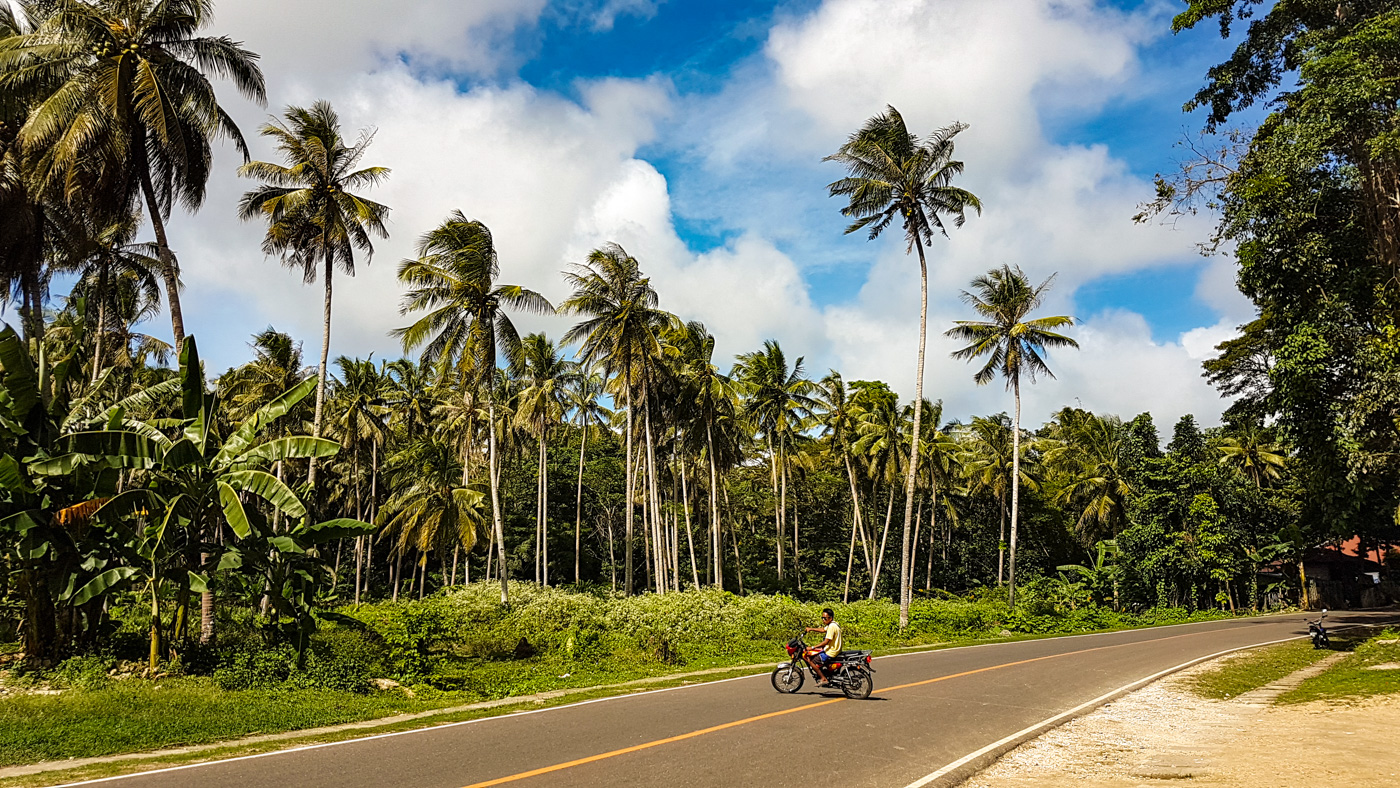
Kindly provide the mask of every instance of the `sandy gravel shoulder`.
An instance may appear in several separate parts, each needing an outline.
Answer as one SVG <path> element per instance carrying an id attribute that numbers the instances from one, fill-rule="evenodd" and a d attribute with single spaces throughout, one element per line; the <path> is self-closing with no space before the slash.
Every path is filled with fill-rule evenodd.
<path id="1" fill-rule="evenodd" d="M 1201 664 L 1124 697 L 1015 749 L 963 784 L 969 788 L 1007 788 L 1075 786 L 1124 787 L 1193 784 L 1247 788 L 1269 785 L 1306 785 L 1312 788 L 1400 785 L 1400 764 L 1393 755 L 1400 750 L 1400 693 L 1347 703 L 1323 701 L 1289 706 L 1271 706 L 1273 693 L 1261 691 L 1226 701 L 1202 700 L 1183 686 L 1195 675 L 1218 665 L 1220 661 Z"/>

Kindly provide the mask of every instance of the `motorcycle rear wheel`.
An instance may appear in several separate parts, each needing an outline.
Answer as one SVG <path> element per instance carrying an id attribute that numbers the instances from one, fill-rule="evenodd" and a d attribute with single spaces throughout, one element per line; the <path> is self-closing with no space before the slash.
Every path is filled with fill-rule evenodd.
<path id="1" fill-rule="evenodd" d="M 842 690 L 846 697 L 852 699 L 867 699 L 873 691 L 873 679 L 870 674 L 863 670 L 852 670 L 842 686 Z"/>
<path id="2" fill-rule="evenodd" d="M 805 678 L 799 665 L 798 666 L 780 667 L 774 670 L 771 675 L 771 682 L 775 690 L 789 695 L 800 690 L 803 685 Z"/>

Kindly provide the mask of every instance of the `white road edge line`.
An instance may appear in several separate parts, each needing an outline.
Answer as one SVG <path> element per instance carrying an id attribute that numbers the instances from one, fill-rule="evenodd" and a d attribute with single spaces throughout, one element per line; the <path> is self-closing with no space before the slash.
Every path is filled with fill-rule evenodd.
<path id="1" fill-rule="evenodd" d="M 556 711 L 603 702 L 673 691 L 708 686 L 760 677 L 767 673 L 759 673 L 749 675 L 692 684 L 686 684 L 654 690 L 598 698 L 539 709 L 534 709 L 484 717 L 451 723 L 446 723 L 419 728 L 347 739 L 338 741 L 270 751 L 243 756 L 206 761 L 159 769 L 135 772 L 128 774 L 70 783 L 61 784 L 53 788 L 70 788 L 74 786 L 90 785 L 152 775 L 186 770 L 272 756 L 282 755 L 405 735 L 442 730 L 472 724 Z M 883 656 L 874 659 L 888 659 L 919 654 L 926 654 L 1023 642 L 1037 642 L 1103 635 L 1148 631 L 1172 627 L 1216 623 L 1217 622 L 1188 622 L 1181 624 L 1093 633 L 997 643 L 981 644 Z M 1270 641 L 1270 643 L 1294 639 L 1301 636 L 1292 636 L 1279 641 Z M 1201 658 L 1208 659 L 1228 652 Z M 1273 616 L 1260 616 L 1259 618 L 1269 618 Z M 1232 619 L 1221 619 L 1222 623 Z M 1368 624 L 1355 626 L 1373 626 Z M 1074 710 L 1065 714 L 1072 714 Z M 1263 643 L 1254 645 L 1267 645 Z"/>
<path id="2" fill-rule="evenodd" d="M 1273 644 L 1281 643 L 1308 637 L 1303 635 L 1262 642 L 1225 650 L 1194 659 L 1118 688 L 1067 711 L 1034 724 L 964 756 L 909 784 L 904 788 L 924 788 L 940 778 L 991 752 L 1012 742 L 1043 729 L 1047 730 L 1085 710 L 1104 703 L 1119 695 L 1132 691 L 1170 674 L 1203 662 L 1236 652 Z M 1333 628 L 1333 631 L 1358 627 L 1373 627 L 1379 624 L 1354 624 Z"/>

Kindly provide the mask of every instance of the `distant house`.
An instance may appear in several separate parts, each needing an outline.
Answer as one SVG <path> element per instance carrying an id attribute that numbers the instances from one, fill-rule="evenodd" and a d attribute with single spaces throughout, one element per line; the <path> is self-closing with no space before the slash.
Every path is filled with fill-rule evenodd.
<path id="1" fill-rule="evenodd" d="M 1381 562 L 1361 555 L 1360 538 L 1353 537 L 1334 546 L 1326 545 L 1307 550 L 1304 554 L 1304 571 L 1308 581 L 1310 608 L 1351 609 L 1380 606 L 1396 600 L 1395 587 L 1387 582 L 1382 588 L 1381 578 L 1384 568 Z M 1372 555 L 1381 558 L 1378 548 Z"/>

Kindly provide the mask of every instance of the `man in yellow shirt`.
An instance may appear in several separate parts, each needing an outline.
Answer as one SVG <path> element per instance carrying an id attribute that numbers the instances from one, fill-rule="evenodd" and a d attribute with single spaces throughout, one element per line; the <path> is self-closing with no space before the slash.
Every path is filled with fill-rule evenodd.
<path id="1" fill-rule="evenodd" d="M 819 686 L 826 684 L 829 678 L 822 666 L 827 664 L 842 651 L 842 630 L 834 620 L 834 611 L 829 607 L 823 609 L 821 615 L 822 627 L 806 627 L 805 632 L 824 632 L 824 640 L 809 650 L 808 655 L 821 680 Z"/>

